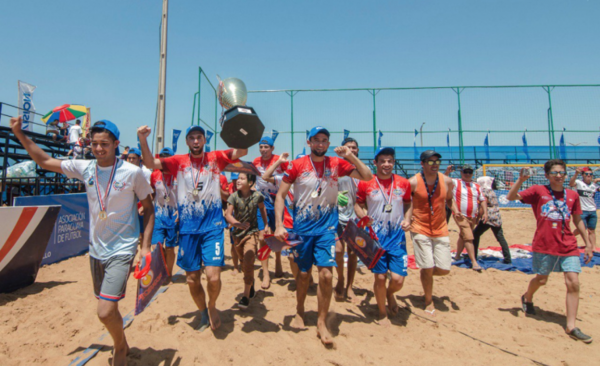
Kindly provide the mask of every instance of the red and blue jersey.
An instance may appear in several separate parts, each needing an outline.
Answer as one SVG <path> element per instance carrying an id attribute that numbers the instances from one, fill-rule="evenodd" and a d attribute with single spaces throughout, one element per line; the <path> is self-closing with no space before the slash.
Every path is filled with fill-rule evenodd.
<path id="1" fill-rule="evenodd" d="M 361 181 L 358 185 L 357 192 L 357 203 L 366 204 L 369 217 L 373 220 L 372 227 L 377 234 L 380 243 L 385 250 L 393 254 L 401 250 L 401 245 L 405 245 L 405 233 L 401 226 L 401 224 L 404 219 L 404 207 L 411 202 L 411 187 L 408 180 L 393 173 L 392 178 L 385 180 L 380 180 L 375 176 L 368 182 Z M 391 205 L 391 211 L 386 210 L 387 204 Z"/>
<path id="2" fill-rule="evenodd" d="M 461 179 L 453 179 L 454 184 L 453 193 L 456 204 L 461 214 L 465 215 L 466 217 L 473 218 L 477 217 L 478 213 L 479 203 L 485 201 L 486 199 L 479 185 L 473 182 L 466 182 Z"/>
<path id="3" fill-rule="evenodd" d="M 294 192 L 294 202 L 293 206 L 294 220 L 294 232 L 300 235 L 309 236 L 316 236 L 335 231 L 338 223 L 338 210 L 337 206 L 338 186 L 338 177 L 347 176 L 356 169 L 353 165 L 344 160 L 337 157 L 325 157 L 323 161 L 313 163 L 310 155 L 308 155 L 290 162 L 282 180 L 289 184 L 293 184 Z"/>
<path id="4" fill-rule="evenodd" d="M 175 228 L 176 226 L 177 212 L 177 186 L 174 176 L 168 173 L 158 170 L 154 170 L 151 175 L 150 182 L 155 194 L 154 200 L 155 214 L 155 223 L 154 227 L 158 229 Z"/>
<path id="5" fill-rule="evenodd" d="M 279 155 L 274 155 L 268 160 L 263 160 L 261 156 L 254 159 L 252 164 L 257 168 L 261 175 L 258 175 L 256 181 L 256 190 L 260 192 L 265 198 L 264 202 L 266 210 L 274 210 L 274 197 L 278 190 L 275 184 L 263 180 L 261 176 L 272 165 L 279 159 Z M 287 168 L 289 163 L 285 162 L 280 165 L 273 173 L 273 176 L 282 175 Z"/>
<path id="6" fill-rule="evenodd" d="M 226 227 L 222 210 L 220 173 L 227 165 L 239 162 L 231 159 L 234 150 L 218 151 L 205 152 L 202 158 L 194 158 L 189 155 L 178 155 L 160 159 L 164 171 L 176 176 L 177 182 L 177 199 L 181 234 L 194 234 L 207 232 L 215 230 L 222 230 Z M 195 189 L 198 194 L 194 195 Z"/>

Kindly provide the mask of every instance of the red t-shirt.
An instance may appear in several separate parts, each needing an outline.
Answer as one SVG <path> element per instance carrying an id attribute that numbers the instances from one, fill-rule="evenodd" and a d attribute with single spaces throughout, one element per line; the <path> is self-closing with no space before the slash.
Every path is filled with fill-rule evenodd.
<path id="1" fill-rule="evenodd" d="M 227 178 L 223 175 L 221 173 L 220 178 L 220 185 L 222 190 L 227 191 L 228 191 L 228 183 Z"/>
<path id="2" fill-rule="evenodd" d="M 569 189 L 565 190 L 567 197 L 567 201 L 565 206 L 564 196 L 563 192 L 553 192 L 558 204 L 557 208 L 547 186 L 539 185 L 535 185 L 519 193 L 522 202 L 526 204 L 531 204 L 537 222 L 537 226 L 532 245 L 534 252 L 560 256 L 579 256 L 577 241 L 571 230 L 570 225 L 572 214 L 582 215 L 580 202 L 578 193 Z"/>

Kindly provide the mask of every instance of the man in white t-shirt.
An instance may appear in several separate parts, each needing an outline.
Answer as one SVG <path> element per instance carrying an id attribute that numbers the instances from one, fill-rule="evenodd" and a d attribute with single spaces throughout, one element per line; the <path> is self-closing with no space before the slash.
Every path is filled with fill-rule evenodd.
<path id="1" fill-rule="evenodd" d="M 595 249 L 596 243 L 595 232 L 597 221 L 597 209 L 595 201 L 595 193 L 600 190 L 600 187 L 596 183 L 600 182 L 600 178 L 594 179 L 593 173 L 589 167 L 585 167 L 583 168 L 577 168 L 575 173 L 570 180 L 569 186 L 576 188 L 580 198 L 581 207 L 583 213 L 581 216 L 587 230 L 589 238 Z M 577 180 L 577 176 L 582 175 L 583 180 Z M 580 233 L 576 230 L 573 234 L 577 235 Z"/>
<path id="2" fill-rule="evenodd" d="M 151 195 L 153 191 L 144 178 L 140 168 L 117 159 L 119 140 L 119 130 L 112 122 L 104 120 L 96 122 L 91 129 L 92 151 L 97 160 L 60 160 L 52 158 L 22 132 L 22 117 L 10 119 L 11 129 L 32 158 L 41 168 L 81 180 L 86 186 L 90 218 L 90 263 L 95 295 L 98 299 L 97 313 L 100 320 L 106 327 L 113 339 L 114 344 L 113 365 L 126 365 L 128 347 L 123 328 L 123 320 L 118 308 L 118 301 L 124 297 L 128 276 L 137 251 L 139 227 L 136 205 L 138 198 L 149 214 L 145 216 L 146 238 L 142 243 L 140 253 L 142 258 L 150 252 L 151 245 L 150 241 L 154 224 L 154 213 Z"/>
<path id="3" fill-rule="evenodd" d="M 80 119 L 79 121 L 78 119 L 73 127 L 72 125 L 69 129 L 69 144 L 73 145 L 77 143 L 82 134 L 81 123 Z"/>

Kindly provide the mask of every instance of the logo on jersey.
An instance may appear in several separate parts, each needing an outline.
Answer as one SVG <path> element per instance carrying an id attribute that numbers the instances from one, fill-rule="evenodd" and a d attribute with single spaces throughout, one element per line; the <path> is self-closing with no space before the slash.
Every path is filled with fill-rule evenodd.
<path id="1" fill-rule="evenodd" d="M 399 188 L 397 188 L 393 190 L 394 195 L 399 196 L 404 196 L 405 192 L 405 191 Z"/>
<path id="2" fill-rule="evenodd" d="M 118 191 L 122 191 L 126 185 L 126 184 L 127 183 L 123 182 L 114 181 L 113 185 L 113 189 L 117 190 Z"/>
<path id="3" fill-rule="evenodd" d="M 148 287 L 152 282 L 154 276 L 152 270 L 150 270 L 147 275 L 142 278 L 140 282 L 141 286 L 144 288 Z"/>
<path id="4" fill-rule="evenodd" d="M 361 248 L 364 248 L 366 246 L 366 242 L 365 241 L 362 237 L 358 236 L 355 239 L 356 244 Z"/>
<path id="5" fill-rule="evenodd" d="M 93 186 L 94 184 L 94 178 L 92 177 L 91 176 L 87 183 L 89 186 Z"/>

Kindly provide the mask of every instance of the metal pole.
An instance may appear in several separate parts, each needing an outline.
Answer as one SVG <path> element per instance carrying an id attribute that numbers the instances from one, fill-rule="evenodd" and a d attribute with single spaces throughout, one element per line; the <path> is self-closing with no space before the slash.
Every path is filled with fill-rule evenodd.
<path id="1" fill-rule="evenodd" d="M 294 95 L 294 91 L 291 91 L 290 95 L 291 99 L 291 155 L 290 160 L 294 159 L 295 155 L 294 154 Z"/>
<path id="2" fill-rule="evenodd" d="M 200 121 L 201 101 L 201 80 L 203 71 L 201 67 L 199 67 L 198 86 L 198 93 L 197 91 L 198 97 L 198 104 L 197 121 L 197 125 L 200 125 Z"/>
<path id="3" fill-rule="evenodd" d="M 420 127 L 420 142 L 422 148 L 423 146 L 423 138 L 422 131 L 423 127 L 426 122 L 422 122 L 422 125 Z"/>
<path id="4" fill-rule="evenodd" d="M 459 139 L 459 154 L 461 165 L 464 164 L 464 155 L 463 134 L 462 123 L 461 106 L 460 95 L 461 91 L 460 87 L 456 87 L 458 88 L 452 89 L 457 93 L 458 103 L 458 117 Z"/>
<path id="5" fill-rule="evenodd" d="M 191 125 L 193 125 L 194 121 L 196 105 L 196 98 L 198 94 L 198 92 L 197 91 L 194 95 L 193 106 L 193 110 L 191 122 Z"/>
<path id="6" fill-rule="evenodd" d="M 167 51 L 167 31 L 168 9 L 168 0 L 163 0 L 161 36 L 160 68 L 159 79 L 158 111 L 156 138 L 156 147 L 155 151 L 160 151 L 164 146 L 165 124 L 166 93 L 166 73 Z"/>
<path id="7" fill-rule="evenodd" d="M 551 98 L 551 91 L 553 87 L 548 86 L 543 88 L 545 89 L 548 95 L 549 108 L 548 109 L 548 124 L 549 144 L 550 160 L 557 156 L 556 151 L 556 146 L 554 132 L 553 118 Z"/>
<path id="8" fill-rule="evenodd" d="M 376 133 L 377 129 L 376 124 L 376 94 L 375 89 L 372 90 L 373 100 L 373 144 L 374 150 L 375 152 L 377 147 L 376 140 Z"/>

